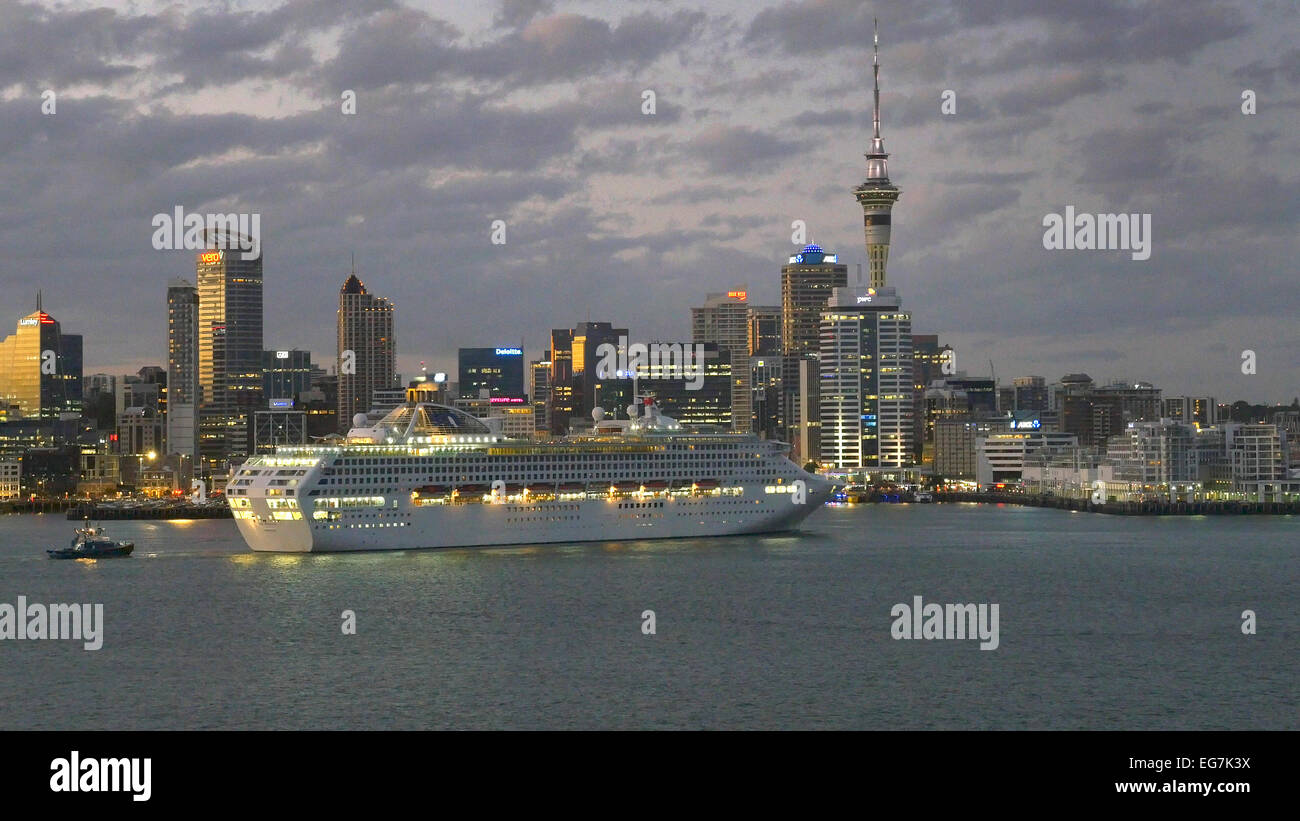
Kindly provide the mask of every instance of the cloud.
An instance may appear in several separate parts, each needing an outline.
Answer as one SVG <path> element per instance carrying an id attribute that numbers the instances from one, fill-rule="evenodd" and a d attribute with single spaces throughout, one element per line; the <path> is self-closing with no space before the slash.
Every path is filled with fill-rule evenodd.
<path id="1" fill-rule="evenodd" d="M 709 171 L 715 174 L 737 174 L 761 170 L 770 172 L 776 164 L 788 159 L 801 145 L 800 140 L 786 139 L 762 132 L 746 126 L 715 125 L 704 129 L 690 141 L 688 153 L 703 161 Z"/>

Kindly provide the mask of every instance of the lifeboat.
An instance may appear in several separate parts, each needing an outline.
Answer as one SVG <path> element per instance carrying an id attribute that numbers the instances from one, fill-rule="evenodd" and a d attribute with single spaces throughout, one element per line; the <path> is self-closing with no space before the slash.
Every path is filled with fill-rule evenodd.
<path id="1" fill-rule="evenodd" d="M 719 488 L 719 483 L 717 480 L 709 479 L 701 479 L 694 483 L 696 487 L 702 490 L 709 490 Z"/>
<path id="2" fill-rule="evenodd" d="M 652 480 L 644 483 L 645 490 L 654 491 L 664 490 L 668 488 L 668 482 L 664 480 Z"/>
<path id="3" fill-rule="evenodd" d="M 490 487 L 485 484 L 469 484 L 458 486 L 456 489 L 461 496 L 470 495 L 484 494 L 490 491 Z"/>
<path id="4" fill-rule="evenodd" d="M 639 490 L 641 486 L 639 482 L 633 481 L 620 481 L 615 484 L 614 487 L 617 492 L 633 492 Z"/>
<path id="5" fill-rule="evenodd" d="M 428 486 L 422 486 L 415 489 L 415 493 L 421 496 L 438 496 L 445 495 L 450 492 L 450 487 L 439 485 L 430 485 Z"/>
<path id="6" fill-rule="evenodd" d="M 530 483 L 524 488 L 526 493 L 531 495 L 546 494 L 554 493 L 555 487 L 552 483 Z"/>
<path id="7" fill-rule="evenodd" d="M 570 493 L 581 492 L 586 489 L 586 484 L 582 482 L 566 482 L 559 485 L 559 492 L 564 493 Z"/>

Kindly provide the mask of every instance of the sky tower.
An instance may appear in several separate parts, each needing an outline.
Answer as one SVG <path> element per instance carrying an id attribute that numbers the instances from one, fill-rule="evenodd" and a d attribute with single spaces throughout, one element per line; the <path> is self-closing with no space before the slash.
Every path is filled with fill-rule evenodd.
<path id="1" fill-rule="evenodd" d="M 873 74 L 874 84 L 873 135 L 869 152 L 864 155 L 867 161 L 867 179 L 854 190 L 854 195 L 863 208 L 865 241 L 870 265 L 870 287 L 879 289 L 886 286 L 886 272 L 890 243 L 891 215 L 892 207 L 901 194 L 901 190 L 890 182 L 887 169 L 888 154 L 884 148 L 880 127 L 880 96 L 877 28 L 873 35 Z"/>

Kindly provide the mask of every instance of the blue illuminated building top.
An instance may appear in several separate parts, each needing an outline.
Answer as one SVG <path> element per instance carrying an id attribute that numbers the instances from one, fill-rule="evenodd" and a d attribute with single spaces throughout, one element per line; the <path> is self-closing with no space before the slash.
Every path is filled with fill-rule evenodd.
<path id="1" fill-rule="evenodd" d="M 817 244 L 809 244 L 804 246 L 801 252 L 791 257 L 789 261 L 792 264 L 809 264 L 814 265 L 826 263 L 838 263 L 837 255 L 825 253 L 823 249 Z"/>

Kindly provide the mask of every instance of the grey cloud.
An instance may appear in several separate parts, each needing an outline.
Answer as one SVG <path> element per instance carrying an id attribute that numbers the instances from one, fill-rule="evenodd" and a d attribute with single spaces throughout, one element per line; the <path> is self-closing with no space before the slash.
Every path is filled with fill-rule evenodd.
<path id="1" fill-rule="evenodd" d="M 767 165 L 769 170 L 777 163 L 788 158 L 804 144 L 799 140 L 785 139 L 761 132 L 746 126 L 733 126 L 716 125 L 707 128 L 696 135 L 690 142 L 688 152 L 703 162 L 710 172 L 720 174 L 736 174 L 755 170 L 761 165 Z"/>

